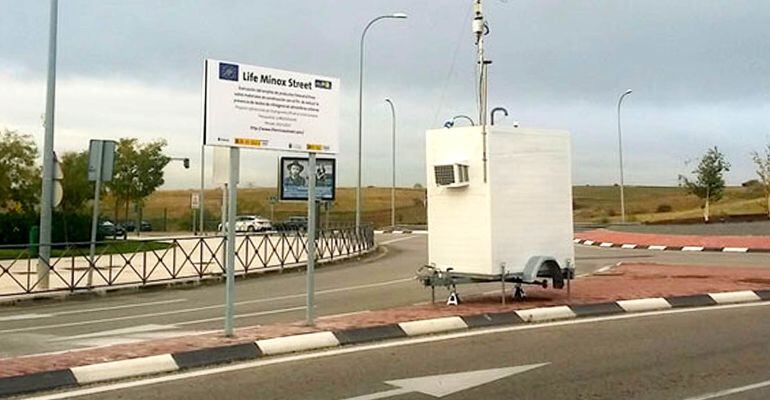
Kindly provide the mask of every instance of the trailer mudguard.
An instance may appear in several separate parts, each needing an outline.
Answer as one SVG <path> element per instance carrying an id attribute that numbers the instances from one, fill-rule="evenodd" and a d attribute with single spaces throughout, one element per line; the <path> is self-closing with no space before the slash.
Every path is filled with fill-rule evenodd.
<path id="1" fill-rule="evenodd" d="M 528 283 L 536 281 L 537 278 L 551 278 L 553 287 L 557 289 L 562 289 L 564 286 L 564 275 L 558 262 L 554 257 L 548 256 L 534 256 L 529 258 L 523 270 L 522 275 L 523 281 Z"/>

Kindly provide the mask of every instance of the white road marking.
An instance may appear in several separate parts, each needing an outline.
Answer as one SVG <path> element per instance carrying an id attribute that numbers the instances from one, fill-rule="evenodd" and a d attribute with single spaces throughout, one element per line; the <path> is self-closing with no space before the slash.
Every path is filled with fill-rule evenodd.
<path id="1" fill-rule="evenodd" d="M 395 239 L 392 239 L 384 242 L 378 243 L 381 245 L 385 245 L 395 243 L 401 241 L 412 239 L 416 237 L 417 236 L 406 236 L 408 237 L 403 237 Z"/>
<path id="2" fill-rule="evenodd" d="M 608 265 L 603 267 L 602 267 L 595 271 L 595 273 L 604 273 L 608 271 L 615 266 L 613 265 Z"/>
<path id="3" fill-rule="evenodd" d="M 145 324 L 146 325 L 131 326 L 131 327 L 109 330 L 77 335 L 57 337 L 48 340 L 49 342 L 66 341 L 104 337 L 108 336 L 129 335 L 166 330 L 171 330 L 176 329 L 176 325 Z"/>
<path id="4" fill-rule="evenodd" d="M 770 387 L 770 380 L 759 382 L 754 384 L 733 388 L 689 398 L 683 400 L 706 400 L 718 398 L 732 395 L 762 388 L 766 387 Z"/>
<path id="5" fill-rule="evenodd" d="M 121 321 L 187 313 L 215 309 L 222 309 L 223 305 L 206 306 L 169 311 L 107 318 L 74 322 L 33 326 L 29 327 L 0 330 L 0 334 L 33 331 L 54 328 L 58 328 L 96 324 L 107 322 Z M 316 295 L 320 295 L 383 286 L 413 281 L 415 278 L 406 278 L 369 284 L 347 287 L 316 291 Z M 241 305 L 267 302 L 297 298 L 304 298 L 307 294 L 302 293 L 298 294 L 237 302 L 236 301 L 235 306 Z M 216 319 L 208 319 L 206 320 L 199 320 L 177 323 L 177 325 L 181 325 L 191 323 L 197 323 L 218 320 Z M 248 316 L 258 315 L 260 314 L 242 314 Z M 236 318 L 240 317 L 236 314 Z"/>
<path id="6" fill-rule="evenodd" d="M 666 250 L 667 246 L 659 245 L 650 245 L 649 247 L 648 245 L 648 250 L 656 250 L 661 251 Z"/>
<path id="7" fill-rule="evenodd" d="M 306 306 L 299 306 L 295 307 L 280 309 L 270 310 L 251 313 L 241 314 L 237 314 L 233 317 L 236 319 L 243 318 L 276 314 L 297 311 L 306 309 Z M 211 318 L 203 319 L 180 322 L 175 324 L 179 326 L 190 325 L 224 320 L 224 317 L 215 317 Z"/>
<path id="8" fill-rule="evenodd" d="M 600 247 L 605 247 L 603 248 L 611 247 L 615 244 L 611 242 L 602 242 L 600 245 Z"/>
<path id="9" fill-rule="evenodd" d="M 624 244 L 620 247 L 623 249 L 635 249 L 637 246 L 637 244 Z"/>
<path id="10" fill-rule="evenodd" d="M 183 302 L 187 301 L 187 299 L 173 299 L 169 300 L 151 302 L 104 307 L 54 312 L 42 314 L 35 314 L 37 313 L 12 315 L 0 317 L 0 321 L 10 321 L 31 319 L 48 318 L 56 316 L 76 314 L 82 314 L 92 312 L 106 311 L 123 309 L 143 307 L 165 304 L 169 304 Z"/>
<path id="11" fill-rule="evenodd" d="M 157 305 L 170 304 L 189 301 L 186 299 L 172 299 L 160 301 L 132 304 L 104 307 L 88 309 L 66 311 L 56 312 L 50 313 L 55 316 L 61 315 L 80 314 L 90 312 L 108 311 L 115 310 L 133 308 L 152 306 Z"/>
<path id="12" fill-rule="evenodd" d="M 731 252 L 744 253 L 748 252 L 749 249 L 744 247 L 726 247 L 721 250 L 724 252 Z"/>
<path id="13" fill-rule="evenodd" d="M 328 315 L 320 316 L 315 319 L 318 320 L 325 320 L 342 317 L 349 316 L 358 315 L 362 314 L 369 313 L 372 311 L 370 310 L 360 310 L 362 311 L 358 311 L 343 313 Z"/>
<path id="14" fill-rule="evenodd" d="M 485 335 L 556 327 L 563 326 L 622 320 L 672 314 L 684 314 L 696 312 L 705 312 L 747 307 L 759 307 L 770 306 L 770 302 L 753 303 L 674 309 L 641 313 L 623 314 L 601 317 L 575 319 L 555 322 L 483 329 L 381 342 L 372 344 L 337 348 L 329 350 L 299 354 L 283 357 L 277 357 L 188 372 L 123 382 L 28 398 L 28 400 L 56 400 L 96 394 L 194 378 L 199 377 L 291 362 L 316 359 L 365 351 L 427 343 Z M 686 400 L 707 400 L 695 398 Z"/>
<path id="15" fill-rule="evenodd" d="M 14 315 L 11 315 L 0 317 L 0 322 L 7 321 L 13 321 L 24 320 L 44 318 L 51 317 L 53 314 L 18 314 Z"/>
<path id="16" fill-rule="evenodd" d="M 520 366 L 471 371 L 436 375 L 404 379 L 385 381 L 386 384 L 400 388 L 346 399 L 347 400 L 370 400 L 381 399 L 412 392 L 424 394 L 437 398 L 448 396 L 478 386 L 548 365 L 550 363 L 540 363 Z"/>
<path id="17" fill-rule="evenodd" d="M 194 331 L 161 331 L 157 332 L 151 332 L 127 336 L 109 337 L 104 337 L 74 341 L 73 344 L 80 346 L 85 346 L 86 349 L 90 349 L 107 346 L 111 346 L 123 344 L 138 343 L 154 340 L 160 340 L 176 338 L 186 336 L 196 335 L 198 333 Z"/>

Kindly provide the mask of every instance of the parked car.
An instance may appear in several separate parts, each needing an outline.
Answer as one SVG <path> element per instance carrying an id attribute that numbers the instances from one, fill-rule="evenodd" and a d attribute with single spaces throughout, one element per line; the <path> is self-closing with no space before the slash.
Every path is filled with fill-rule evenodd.
<path id="1" fill-rule="evenodd" d="M 236 232 L 259 232 L 268 231 L 273 228 L 270 220 L 260 216 L 256 215 L 245 215 L 241 216 L 237 216 L 235 224 Z M 222 225 L 221 222 L 218 226 L 218 230 L 222 231 Z"/>
<path id="2" fill-rule="evenodd" d="M 308 224 L 307 217 L 303 216 L 291 216 L 287 220 L 280 222 L 275 225 L 275 229 L 279 231 L 306 231 Z"/>
<path id="3" fill-rule="evenodd" d="M 144 220 L 142 221 L 141 222 L 141 231 L 143 232 L 147 232 L 152 231 L 152 226 L 148 221 Z M 125 230 L 129 232 L 133 232 L 136 230 L 136 226 L 134 221 L 127 221 L 125 224 Z"/>
<path id="4" fill-rule="evenodd" d="M 98 227 L 99 231 L 103 237 L 121 238 L 125 239 L 127 235 L 125 228 L 119 224 L 116 224 L 109 220 L 105 220 L 100 223 Z"/>

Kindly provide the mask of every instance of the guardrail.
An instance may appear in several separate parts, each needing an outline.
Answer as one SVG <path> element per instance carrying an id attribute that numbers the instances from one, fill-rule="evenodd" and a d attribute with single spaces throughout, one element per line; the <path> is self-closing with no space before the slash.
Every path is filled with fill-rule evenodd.
<path id="1" fill-rule="evenodd" d="M 40 261 L 37 257 L 36 249 L 29 246 L 11 245 L 0 246 L 0 298 L 34 293 L 87 291 L 97 288 L 123 286 L 141 286 L 179 280 L 199 279 L 225 274 L 225 238 L 221 236 L 204 237 L 150 238 L 140 240 L 99 242 L 93 260 L 89 255 L 89 243 L 52 244 L 46 288 L 45 277 L 39 277 L 37 271 Z M 305 232 L 270 232 L 254 234 L 236 235 L 235 274 L 242 275 L 305 265 L 307 258 L 307 237 Z M 374 247 L 374 234 L 372 226 L 362 226 L 357 229 L 353 227 L 319 229 L 316 241 L 317 260 L 324 262 L 359 255 Z"/>

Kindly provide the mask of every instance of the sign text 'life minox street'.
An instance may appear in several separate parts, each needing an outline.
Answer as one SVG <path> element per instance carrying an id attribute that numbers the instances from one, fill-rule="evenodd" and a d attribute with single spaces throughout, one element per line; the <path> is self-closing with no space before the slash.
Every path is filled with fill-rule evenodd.
<path id="1" fill-rule="evenodd" d="M 204 106 L 204 143 L 213 146 L 239 147 L 299 152 L 334 153 L 338 152 L 338 124 L 340 79 L 210 59 L 205 61 Z"/>

